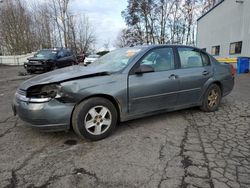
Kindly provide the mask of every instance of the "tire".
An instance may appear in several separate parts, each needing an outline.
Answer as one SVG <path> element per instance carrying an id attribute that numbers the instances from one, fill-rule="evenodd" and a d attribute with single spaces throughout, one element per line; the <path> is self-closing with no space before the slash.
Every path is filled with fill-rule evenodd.
<path id="1" fill-rule="evenodd" d="M 34 74 L 34 71 L 28 70 L 30 71 L 27 71 L 28 74 Z"/>
<path id="2" fill-rule="evenodd" d="M 77 105 L 73 113 L 72 118 L 72 125 L 73 129 L 75 132 L 79 137 L 88 139 L 94 141 L 102 139 L 110 135 L 115 129 L 117 122 L 117 111 L 112 102 L 104 98 L 99 97 L 95 97 L 86 100 Z"/>
<path id="3" fill-rule="evenodd" d="M 51 71 L 58 69 L 58 66 L 57 65 L 53 65 L 51 68 Z"/>
<path id="4" fill-rule="evenodd" d="M 213 112 L 217 110 L 220 104 L 222 96 L 221 88 L 216 84 L 213 84 L 209 86 L 204 96 L 202 106 L 200 107 L 201 109 L 202 110 L 206 112 Z"/>

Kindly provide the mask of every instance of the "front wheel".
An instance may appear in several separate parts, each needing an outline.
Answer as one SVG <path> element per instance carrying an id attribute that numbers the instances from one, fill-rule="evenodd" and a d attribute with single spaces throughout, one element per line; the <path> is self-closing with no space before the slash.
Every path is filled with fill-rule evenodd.
<path id="1" fill-rule="evenodd" d="M 117 121 L 117 112 L 112 102 L 104 98 L 96 97 L 85 100 L 81 104 L 77 105 L 73 113 L 72 120 L 72 125 L 75 132 L 78 136 L 91 140 L 99 140 L 104 138 L 108 136 L 112 133 L 115 128 Z"/>
<path id="2" fill-rule="evenodd" d="M 34 74 L 35 71 L 29 70 L 27 70 L 27 73 L 30 74 Z"/>
<path id="3" fill-rule="evenodd" d="M 57 65 L 54 65 L 51 69 L 52 71 L 58 69 Z"/>
<path id="4" fill-rule="evenodd" d="M 208 112 L 212 112 L 217 110 L 220 104 L 222 95 L 220 87 L 216 84 L 211 84 L 213 85 L 210 85 L 205 94 L 203 99 L 203 103 L 201 107 L 202 110 Z"/>

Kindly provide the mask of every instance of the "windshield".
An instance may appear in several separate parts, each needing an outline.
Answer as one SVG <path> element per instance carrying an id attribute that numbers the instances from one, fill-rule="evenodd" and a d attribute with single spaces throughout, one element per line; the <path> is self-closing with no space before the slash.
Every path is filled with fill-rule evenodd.
<path id="1" fill-rule="evenodd" d="M 41 50 L 37 52 L 34 56 L 39 58 L 54 59 L 56 58 L 57 51 L 53 50 Z"/>
<path id="2" fill-rule="evenodd" d="M 121 70 L 127 66 L 129 62 L 130 58 L 131 59 L 141 51 L 141 48 L 123 48 L 116 50 L 112 51 L 105 55 L 100 58 L 90 65 L 92 67 L 97 67 L 98 69 L 102 69 L 106 71 L 112 72 L 116 72 Z"/>

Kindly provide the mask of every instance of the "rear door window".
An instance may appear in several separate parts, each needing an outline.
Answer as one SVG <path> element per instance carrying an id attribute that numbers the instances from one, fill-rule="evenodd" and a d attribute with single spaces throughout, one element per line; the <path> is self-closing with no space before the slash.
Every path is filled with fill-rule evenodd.
<path id="1" fill-rule="evenodd" d="M 202 67 L 203 65 L 203 60 L 201 55 L 200 52 L 195 49 L 191 48 L 178 48 L 179 57 L 180 57 L 181 68 L 187 68 L 198 67 Z"/>
<path id="2" fill-rule="evenodd" d="M 63 51 L 65 52 L 64 53 L 65 57 L 70 56 L 72 55 L 71 51 L 67 49 Z"/>

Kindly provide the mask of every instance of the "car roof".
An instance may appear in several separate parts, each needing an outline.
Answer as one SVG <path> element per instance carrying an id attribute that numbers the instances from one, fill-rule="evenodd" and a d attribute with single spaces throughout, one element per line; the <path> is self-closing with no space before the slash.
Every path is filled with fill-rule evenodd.
<path id="1" fill-rule="evenodd" d="M 51 51 L 57 51 L 64 50 L 71 51 L 71 49 L 70 48 L 58 47 L 53 47 L 55 48 L 50 48 L 40 49 L 42 50 L 46 51 L 44 50 Z M 40 51 L 40 50 L 39 49 L 39 51 Z"/>
<path id="2" fill-rule="evenodd" d="M 196 50 L 204 53 L 210 56 L 210 54 L 208 52 L 204 51 L 201 49 L 194 46 L 187 45 L 177 44 L 155 44 L 151 45 L 139 45 L 131 47 L 125 47 L 123 48 L 131 49 L 136 48 L 140 48 L 142 49 L 142 53 L 145 53 L 143 52 L 158 48 L 165 47 L 176 47 L 174 48 L 182 47 L 191 48 L 196 49 Z"/>
<path id="3" fill-rule="evenodd" d="M 194 46 L 187 45 L 177 44 L 153 44 L 151 45 L 140 45 L 131 47 L 131 48 L 135 47 L 136 48 L 137 47 L 146 48 L 150 48 L 165 47 L 185 47 L 198 49 L 200 49 Z"/>

